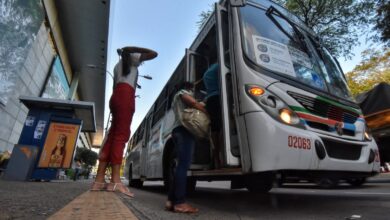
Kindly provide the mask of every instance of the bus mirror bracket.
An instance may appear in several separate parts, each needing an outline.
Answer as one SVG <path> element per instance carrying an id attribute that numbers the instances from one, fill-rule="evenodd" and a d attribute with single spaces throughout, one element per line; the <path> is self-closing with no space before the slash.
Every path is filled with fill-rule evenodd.
<path id="1" fill-rule="evenodd" d="M 246 0 L 229 0 L 230 5 L 233 7 L 242 7 L 246 5 Z"/>

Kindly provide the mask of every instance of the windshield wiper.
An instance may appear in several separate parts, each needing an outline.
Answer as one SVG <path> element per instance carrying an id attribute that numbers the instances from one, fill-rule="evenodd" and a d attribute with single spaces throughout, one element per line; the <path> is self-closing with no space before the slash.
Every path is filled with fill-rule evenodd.
<path id="1" fill-rule="evenodd" d="M 339 70 L 342 74 L 341 74 L 345 80 L 346 81 L 347 81 L 346 77 L 338 60 L 336 59 L 338 58 L 333 57 L 330 53 L 323 45 L 320 40 L 321 39 L 314 39 L 311 37 L 309 37 L 309 38 L 314 45 L 318 55 L 319 55 L 322 60 L 329 59 L 330 59 L 335 62 Z M 325 54 L 326 52 L 327 56 Z"/>
<path id="2" fill-rule="evenodd" d="M 291 20 L 285 16 L 278 10 L 272 6 L 271 6 L 267 9 L 266 14 L 270 19 L 278 28 L 280 30 L 289 38 L 296 43 L 300 45 L 301 49 L 303 49 L 311 58 L 311 53 L 310 53 L 304 36 L 301 32 Z M 293 29 L 298 38 L 299 42 L 297 42 L 291 34 L 286 31 L 284 27 L 277 21 L 273 15 L 274 12 L 281 18 L 285 20 Z"/>

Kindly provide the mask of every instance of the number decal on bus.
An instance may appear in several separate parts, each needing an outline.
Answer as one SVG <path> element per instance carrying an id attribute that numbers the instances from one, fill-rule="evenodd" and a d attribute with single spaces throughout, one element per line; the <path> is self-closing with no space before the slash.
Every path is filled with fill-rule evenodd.
<path id="1" fill-rule="evenodd" d="M 288 146 L 293 148 L 309 150 L 311 149 L 311 140 L 307 138 L 300 137 L 294 136 L 288 136 Z"/>

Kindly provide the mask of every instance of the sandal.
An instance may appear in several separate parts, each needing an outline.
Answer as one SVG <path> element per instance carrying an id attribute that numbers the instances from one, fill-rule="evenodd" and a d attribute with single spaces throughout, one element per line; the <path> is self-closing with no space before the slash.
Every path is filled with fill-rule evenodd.
<path id="1" fill-rule="evenodd" d="M 196 213 L 200 210 L 197 208 L 195 208 L 190 205 L 186 203 L 181 203 L 183 204 L 174 205 L 173 210 L 174 212 L 179 213 L 184 213 L 191 214 Z"/>
<path id="2" fill-rule="evenodd" d="M 107 185 L 107 183 L 105 182 L 93 182 L 91 187 L 90 190 L 91 191 L 102 191 L 106 189 Z"/>
<path id="3" fill-rule="evenodd" d="M 107 191 L 115 192 L 119 192 L 127 196 L 132 198 L 134 197 L 134 193 L 130 192 L 130 191 L 124 184 L 120 182 L 121 183 L 109 183 L 107 187 Z"/>

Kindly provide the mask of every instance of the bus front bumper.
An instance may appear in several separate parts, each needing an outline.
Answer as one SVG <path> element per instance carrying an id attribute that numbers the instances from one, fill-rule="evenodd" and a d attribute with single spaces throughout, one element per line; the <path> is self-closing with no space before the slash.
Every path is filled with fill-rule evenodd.
<path id="1" fill-rule="evenodd" d="M 341 138 L 324 135 L 310 131 L 280 123 L 272 118 L 266 112 L 250 112 L 244 116 L 251 160 L 251 172 L 257 172 L 287 170 L 318 171 L 356 172 L 371 173 L 375 173 L 379 172 L 380 166 L 378 148 L 374 140 L 370 141 L 352 141 Z M 323 145 L 319 147 L 315 145 Z"/>

